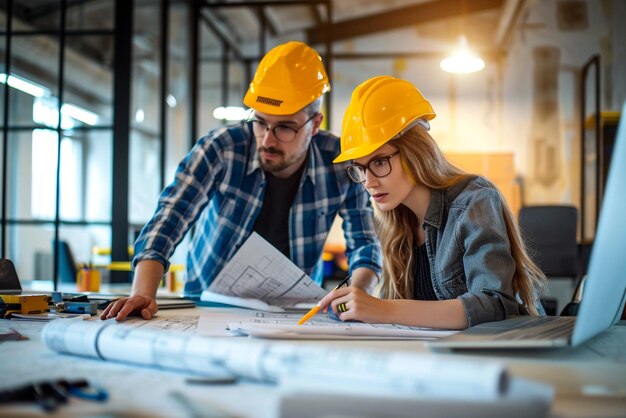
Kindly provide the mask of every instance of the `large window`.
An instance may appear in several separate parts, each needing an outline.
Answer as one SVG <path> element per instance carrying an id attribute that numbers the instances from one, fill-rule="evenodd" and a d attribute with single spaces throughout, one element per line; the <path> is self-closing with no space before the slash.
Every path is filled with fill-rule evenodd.
<path id="1" fill-rule="evenodd" d="M 32 217 L 36 219 L 49 220 L 54 219 L 56 212 L 56 181 L 57 161 L 58 137 L 55 131 L 40 129 L 34 129 L 32 139 L 32 184 L 31 197 Z M 82 164 L 83 158 L 81 141 L 64 136 L 61 143 L 61 159 L 63 163 L 60 168 L 60 189 L 62 193 L 59 200 L 60 204 L 60 214 L 62 219 L 76 221 L 81 220 L 83 215 L 82 188 Z"/>
<path id="2" fill-rule="evenodd" d="M 115 0 L 96 0 L 85 2 L 52 1 L 38 2 L 24 0 L 0 1 L 0 109 L 2 164 L 0 168 L 2 184 L 2 237 L 0 247 L 3 257 L 12 259 L 22 280 L 51 279 L 55 276 L 55 242 L 59 239 L 68 243 L 77 262 L 89 262 L 92 258 L 92 247 L 112 247 L 113 179 L 114 84 L 116 69 L 115 61 Z M 129 68 L 129 62 L 119 63 L 121 68 Z"/>

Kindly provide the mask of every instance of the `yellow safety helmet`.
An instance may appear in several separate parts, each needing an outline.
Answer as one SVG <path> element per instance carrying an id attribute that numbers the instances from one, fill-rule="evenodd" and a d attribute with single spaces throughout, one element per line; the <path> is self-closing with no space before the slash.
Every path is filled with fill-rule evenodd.
<path id="1" fill-rule="evenodd" d="M 270 50 L 259 63 L 257 70 L 243 101 L 245 105 L 258 111 L 273 115 L 292 115 L 317 99 L 324 93 L 330 91 L 330 83 L 319 54 L 303 42 L 292 41 L 277 46 Z"/>
<path id="2" fill-rule="evenodd" d="M 344 115 L 341 138 L 341 154 L 332 162 L 337 163 L 366 156 L 380 147 L 393 138 L 401 135 L 416 124 L 421 123 L 428 128 L 428 120 L 433 119 L 436 115 L 431 105 L 416 87 L 407 81 L 389 76 L 376 76 L 362 83 L 353 91 L 349 105 Z"/>

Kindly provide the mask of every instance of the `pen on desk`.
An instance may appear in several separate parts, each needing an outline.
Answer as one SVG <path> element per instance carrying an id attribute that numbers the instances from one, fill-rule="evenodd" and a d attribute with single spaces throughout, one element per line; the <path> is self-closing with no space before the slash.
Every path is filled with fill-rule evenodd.
<path id="1" fill-rule="evenodd" d="M 321 301 L 309 311 L 299 320 L 297 324 L 300 325 L 304 324 L 307 321 L 318 312 L 321 306 Z M 339 288 L 345 284 L 350 280 L 351 276 L 348 276 L 340 282 L 333 290 L 335 290 Z"/>

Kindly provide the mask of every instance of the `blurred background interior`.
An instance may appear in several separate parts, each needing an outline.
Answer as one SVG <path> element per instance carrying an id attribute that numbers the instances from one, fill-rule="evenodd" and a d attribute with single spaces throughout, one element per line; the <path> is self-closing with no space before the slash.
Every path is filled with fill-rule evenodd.
<path id="1" fill-rule="evenodd" d="M 242 118 L 242 99 L 259 60 L 272 46 L 291 40 L 302 40 L 321 53 L 333 85 L 324 108 L 326 128 L 340 135 L 342 116 L 354 87 L 373 75 L 388 74 L 412 81 L 432 103 L 437 114 L 430 131 L 451 160 L 468 171 L 483 174 L 497 184 L 520 221 L 539 262 L 550 276 L 567 278 L 551 281 L 552 292 L 566 301 L 584 271 L 594 232 L 620 108 L 626 97 L 626 2 L 615 0 L 290 0 L 279 1 L 186 0 L 1 0 L 0 4 L 1 222 L 0 249 L 2 257 L 12 259 L 22 280 L 72 282 L 81 263 L 108 267 L 104 282 L 127 283 L 132 279 L 124 263 L 131 259 L 134 238 L 153 212 L 159 192 L 172 178 L 178 162 L 208 130 Z M 328 277 L 342 270 L 343 236 L 337 227 L 327 242 Z M 545 221 L 546 212 L 525 210 L 542 207 L 549 211 L 562 210 L 569 215 L 551 215 L 559 234 L 533 227 L 533 218 Z M 447 59 L 461 46 L 469 49 L 474 59 L 466 64 Z M 187 249 L 184 241 L 172 259 L 182 277 Z M 567 255 L 554 253 L 566 246 Z"/>

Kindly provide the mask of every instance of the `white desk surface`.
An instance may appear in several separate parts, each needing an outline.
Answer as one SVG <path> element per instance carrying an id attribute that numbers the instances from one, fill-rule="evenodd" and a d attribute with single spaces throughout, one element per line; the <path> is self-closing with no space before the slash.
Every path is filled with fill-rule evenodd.
<path id="1" fill-rule="evenodd" d="M 14 328 L 30 339 L 25 341 L 0 341 L 0 390 L 40 380 L 59 378 L 86 378 L 106 388 L 111 396 L 105 404 L 74 399 L 67 405 L 60 407 L 54 414 L 47 414 L 33 404 L 0 406 L 0 417 L 43 416 L 47 417 L 102 416 L 129 417 L 182 417 L 197 416 L 181 406 L 171 395 L 173 390 L 185 393 L 190 404 L 198 406 L 208 417 L 212 406 L 238 417 L 274 417 L 278 391 L 274 385 L 248 381 L 228 385 L 191 385 L 185 382 L 188 375 L 174 372 L 59 354 L 49 350 L 41 340 L 40 333 L 45 323 L 0 320 L 0 329 Z M 497 359 L 505 363 L 511 375 L 550 384 L 556 389 L 556 396 L 551 411 L 550 417 L 626 417 L 626 323 L 616 326 L 580 347 L 571 349 L 503 351 L 492 352 L 430 353 L 421 341 L 340 340 L 336 341 L 289 341 L 294 344 L 332 345 L 338 347 L 364 347 L 380 350 L 396 350 L 445 357 Z M 205 308 L 159 311 L 159 317 L 179 316 L 191 321 Z"/>

